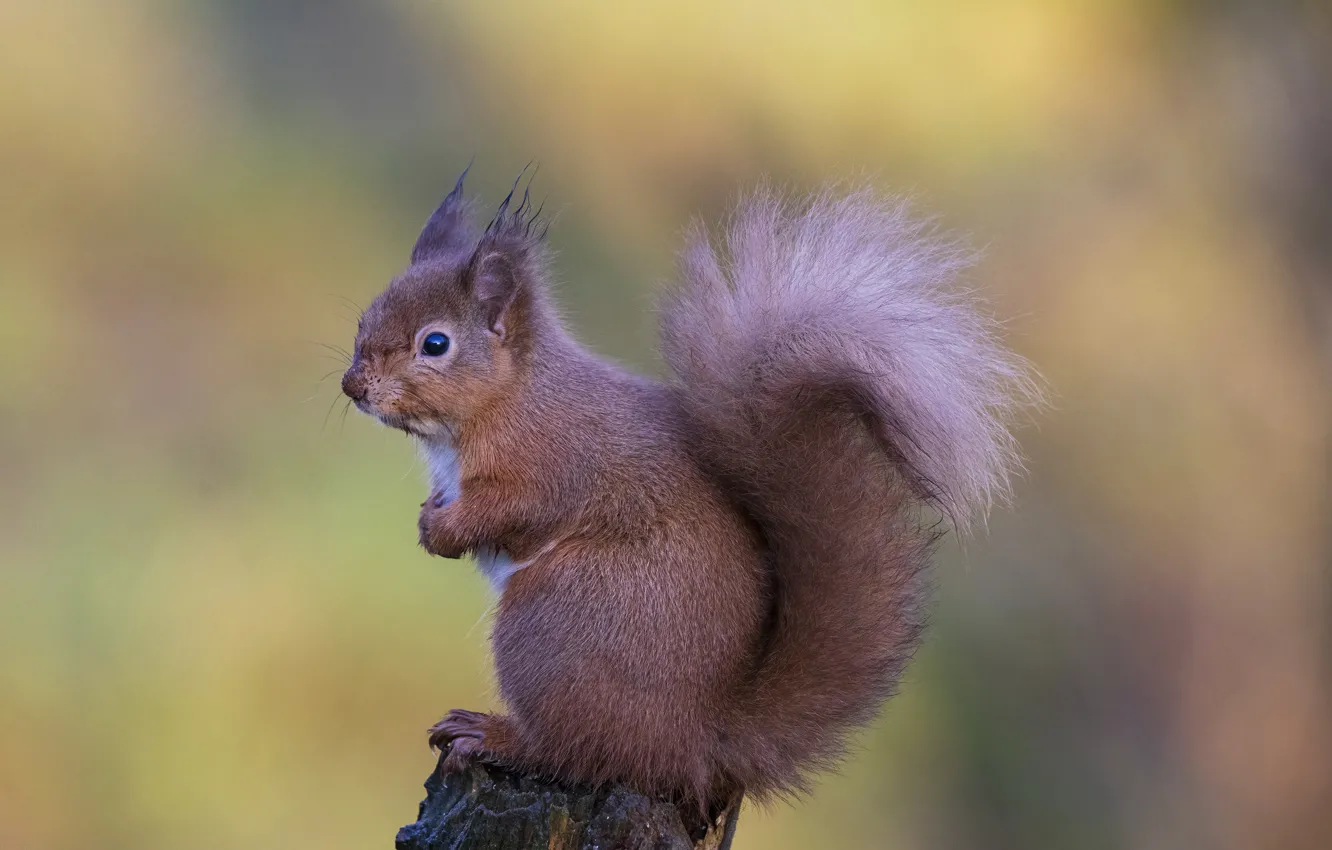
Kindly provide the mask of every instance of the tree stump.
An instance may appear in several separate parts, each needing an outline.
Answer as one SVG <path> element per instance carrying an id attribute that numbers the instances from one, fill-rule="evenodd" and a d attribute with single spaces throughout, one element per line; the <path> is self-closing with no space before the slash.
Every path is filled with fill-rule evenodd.
<path id="1" fill-rule="evenodd" d="M 697 812 L 665 800 L 650 798 L 619 784 L 598 788 L 570 786 L 512 773 L 499 766 L 477 762 L 461 772 L 444 775 L 441 762 L 425 783 L 426 797 L 420 805 L 417 821 L 398 830 L 396 850 L 597 850 L 720 850 L 729 817 L 738 800 L 709 822 Z"/>

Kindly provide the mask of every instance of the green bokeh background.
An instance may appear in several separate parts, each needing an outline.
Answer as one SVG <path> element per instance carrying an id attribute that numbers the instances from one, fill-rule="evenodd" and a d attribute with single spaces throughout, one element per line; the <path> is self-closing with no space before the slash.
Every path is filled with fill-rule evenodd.
<path id="1" fill-rule="evenodd" d="M 1125 0 L 547 3 L 314 0 L 5 0 L 0 5 L 0 849 L 385 847 L 414 811 L 432 762 L 422 731 L 449 707 L 494 705 L 486 648 L 488 590 L 468 564 L 427 558 L 414 544 L 422 475 L 407 440 L 339 407 L 335 347 L 350 344 L 354 314 L 404 263 L 418 226 L 474 154 L 473 185 L 491 204 L 531 158 L 556 219 L 561 300 L 580 335 L 605 355 L 653 371 L 651 300 L 690 214 L 714 217 L 764 175 L 793 188 L 853 178 L 907 194 L 986 252 L 971 278 L 1050 382 L 1055 406 L 1020 434 L 1031 461 L 1015 505 L 941 558 L 933 631 L 899 696 L 810 801 L 745 815 L 736 848 L 1324 848 L 1332 829 L 1332 704 L 1329 700 L 1329 364 L 1332 360 L 1332 30 L 1323 4 Z"/>

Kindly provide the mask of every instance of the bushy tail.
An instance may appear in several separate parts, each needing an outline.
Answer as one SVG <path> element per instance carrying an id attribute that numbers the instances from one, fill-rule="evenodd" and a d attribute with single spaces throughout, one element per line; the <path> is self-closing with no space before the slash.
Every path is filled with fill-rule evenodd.
<path id="1" fill-rule="evenodd" d="M 735 718 L 724 718 L 732 751 L 725 756 L 733 779 L 758 797 L 800 791 L 810 770 L 828 767 L 839 758 L 849 731 L 869 721 L 892 690 L 919 641 L 922 625 L 922 576 L 939 523 L 929 519 L 931 505 L 960 528 L 1007 494 L 1008 476 L 1019 460 L 1006 422 L 1038 392 L 1024 362 L 999 346 L 993 325 L 953 283 L 968 257 L 907 218 L 904 206 L 863 191 L 840 197 L 827 192 L 798 207 L 764 190 L 735 213 L 720 254 L 700 228 L 695 230 L 684 255 L 682 284 L 668 295 L 662 310 L 663 352 L 698 431 L 698 452 L 762 529 L 775 569 L 775 624 L 762 662 Z"/>

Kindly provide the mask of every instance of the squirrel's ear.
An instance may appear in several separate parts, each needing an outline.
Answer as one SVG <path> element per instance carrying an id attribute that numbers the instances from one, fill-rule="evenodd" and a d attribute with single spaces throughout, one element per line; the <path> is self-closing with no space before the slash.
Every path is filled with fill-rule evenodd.
<path id="1" fill-rule="evenodd" d="M 482 308 L 483 317 L 490 331 L 503 339 L 506 333 L 505 318 L 520 288 L 520 266 L 521 258 L 514 256 L 490 239 L 483 239 L 469 264 L 468 277 L 471 295 Z"/>
<path id="2" fill-rule="evenodd" d="M 411 254 L 411 260 L 413 264 L 432 257 L 465 250 L 474 235 L 469 222 L 469 205 L 463 195 L 463 183 L 471 164 L 459 176 L 454 188 L 441 203 L 430 217 L 421 232 Z"/>
<path id="3" fill-rule="evenodd" d="M 482 236 L 468 265 L 467 278 L 471 294 L 481 306 L 488 328 L 502 339 L 506 332 L 505 319 L 521 287 L 534 285 L 539 278 L 542 253 L 541 244 L 546 234 L 546 223 L 541 217 L 542 208 L 533 209 L 530 198 L 530 180 L 517 207 L 509 208 L 528 164 L 519 175 L 508 195 L 501 202 L 495 215 Z"/>

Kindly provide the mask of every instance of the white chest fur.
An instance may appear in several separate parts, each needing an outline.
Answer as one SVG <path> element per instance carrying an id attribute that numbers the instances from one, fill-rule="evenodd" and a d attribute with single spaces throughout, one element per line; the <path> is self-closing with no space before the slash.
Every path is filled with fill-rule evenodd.
<path id="1" fill-rule="evenodd" d="M 455 445 L 447 436 L 419 438 L 419 443 L 428 471 L 432 495 L 435 491 L 443 491 L 446 500 L 453 501 L 461 496 L 461 462 Z M 475 557 L 477 566 L 487 578 L 496 594 L 502 594 L 508 579 L 528 564 L 516 562 L 503 550 L 491 545 L 483 545 L 476 548 Z"/>

